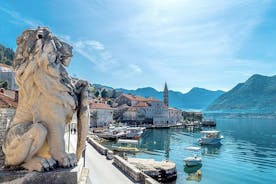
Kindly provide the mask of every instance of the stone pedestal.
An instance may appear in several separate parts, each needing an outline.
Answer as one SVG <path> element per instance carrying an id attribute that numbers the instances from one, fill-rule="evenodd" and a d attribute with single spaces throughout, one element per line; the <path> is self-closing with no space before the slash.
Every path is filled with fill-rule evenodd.
<path id="1" fill-rule="evenodd" d="M 52 171 L 44 172 L 29 172 L 26 170 L 16 170 L 4 169 L 0 169 L 0 183 L 11 184 L 76 184 L 80 181 L 85 181 L 81 183 L 86 183 L 87 176 L 81 176 L 81 175 L 83 168 L 84 160 L 82 157 L 79 161 L 77 166 L 73 168 L 69 168 L 67 169 L 63 168 L 59 168 Z"/>
<path id="2" fill-rule="evenodd" d="M 78 171 L 77 166 L 76 168 L 70 169 L 59 169 L 52 171 L 40 173 L 38 172 L 30 172 L 23 170 L 16 170 L 18 171 L 12 170 L 1 170 L 0 173 L 0 183 L 15 184 L 37 184 L 41 183 L 46 184 L 76 184 L 78 181 Z"/>

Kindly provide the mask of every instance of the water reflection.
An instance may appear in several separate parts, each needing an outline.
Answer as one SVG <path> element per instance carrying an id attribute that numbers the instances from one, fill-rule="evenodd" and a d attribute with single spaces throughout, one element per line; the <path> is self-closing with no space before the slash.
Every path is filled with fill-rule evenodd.
<path id="1" fill-rule="evenodd" d="M 215 145 L 203 145 L 201 146 L 202 154 L 203 155 L 212 156 L 221 154 L 220 153 L 220 149 L 222 145 L 223 144 L 217 144 Z"/>
<path id="2" fill-rule="evenodd" d="M 159 131 L 155 131 L 152 129 L 150 129 L 145 131 L 142 138 L 141 139 L 141 147 L 143 148 L 147 148 L 148 151 L 157 151 L 155 150 L 164 151 L 165 153 L 165 155 L 164 155 L 166 159 L 169 159 L 170 154 L 170 144 L 171 130 L 169 129 L 163 129 Z"/>
<path id="3" fill-rule="evenodd" d="M 202 164 L 199 165 L 190 167 L 191 166 L 187 166 L 185 165 L 184 170 L 185 174 L 186 172 L 187 174 L 186 180 L 189 181 L 195 181 L 200 182 L 202 178 L 202 173 L 200 169 L 202 166 Z"/>
<path id="4" fill-rule="evenodd" d="M 217 121 L 217 125 L 216 129 L 220 131 L 224 138 L 220 145 L 207 145 L 201 146 L 202 168 L 187 168 L 183 166 L 183 159 L 192 155 L 184 148 L 188 146 L 199 146 L 197 141 L 202 135 L 196 130 L 188 129 L 149 129 L 144 132 L 140 141 L 140 148 L 147 151 L 142 151 L 133 156 L 140 158 L 152 158 L 158 160 L 168 159 L 176 163 L 178 174 L 176 183 L 193 183 L 197 182 L 204 183 L 222 183 L 226 184 L 239 183 L 258 183 L 262 184 L 271 183 L 276 183 L 276 120 L 253 120 L 249 119 L 245 120 L 222 119 Z M 204 178 L 201 174 L 202 171 Z"/>

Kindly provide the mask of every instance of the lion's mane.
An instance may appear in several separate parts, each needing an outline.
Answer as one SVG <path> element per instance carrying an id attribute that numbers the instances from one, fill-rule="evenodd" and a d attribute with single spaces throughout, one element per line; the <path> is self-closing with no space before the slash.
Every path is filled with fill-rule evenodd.
<path id="1" fill-rule="evenodd" d="M 60 107 L 68 109 L 69 108 L 75 110 L 77 103 L 77 101 L 74 95 L 74 89 L 71 78 L 70 78 L 62 64 L 62 55 L 67 54 L 62 52 L 69 51 L 71 46 L 67 45 L 56 37 L 46 28 L 39 28 L 35 30 L 27 30 L 22 33 L 22 35 L 17 38 L 17 48 L 14 61 L 15 77 L 16 82 L 19 88 L 19 100 L 17 113 L 29 111 L 35 111 L 34 107 L 36 107 L 39 102 L 39 98 L 45 98 L 49 103 L 58 104 Z M 67 46 L 67 50 L 63 48 Z"/>

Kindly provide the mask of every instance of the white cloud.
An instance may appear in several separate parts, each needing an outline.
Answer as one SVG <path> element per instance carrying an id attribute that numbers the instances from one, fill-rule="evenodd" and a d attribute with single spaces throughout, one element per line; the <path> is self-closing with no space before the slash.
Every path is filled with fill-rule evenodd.
<path id="1" fill-rule="evenodd" d="M 168 55 L 174 55 L 176 54 L 195 58 L 199 57 L 221 57 L 233 55 L 250 35 L 256 26 L 260 23 L 262 14 L 269 4 L 265 1 L 253 1 L 249 0 L 241 1 L 219 1 L 174 0 L 168 1 L 154 0 L 144 4 L 143 9 L 139 15 L 130 18 L 129 21 L 126 34 L 129 40 L 149 47 L 163 54 L 166 50 Z"/>
<path id="2" fill-rule="evenodd" d="M 93 47 L 94 49 L 99 50 L 104 50 L 104 48 L 103 44 L 97 41 L 91 40 L 92 41 L 87 41 L 87 44 Z"/>
<path id="3" fill-rule="evenodd" d="M 131 72 L 138 73 L 142 73 L 142 70 L 138 65 L 134 64 L 130 64 L 129 67 L 131 69 L 130 72 L 133 71 Z"/>
<path id="4" fill-rule="evenodd" d="M 87 59 L 91 62 L 97 67 L 103 71 L 106 71 L 112 69 L 118 63 L 116 59 L 114 58 L 110 52 L 105 49 L 104 44 L 101 43 L 101 42 L 93 40 L 79 40 L 74 42 L 74 41 L 69 40 L 69 42 L 71 42 L 75 50 L 81 55 Z"/>
<path id="5" fill-rule="evenodd" d="M 32 27 L 36 27 L 43 24 L 40 23 L 42 22 L 37 21 L 27 18 L 24 17 L 19 14 L 18 12 L 10 10 L 6 8 L 0 6 L 0 11 L 1 11 L 5 13 L 10 16 L 13 20 L 11 22 L 15 24 L 22 24 L 22 23 L 28 26 Z"/>
<path id="6" fill-rule="evenodd" d="M 71 37 L 72 36 L 61 34 L 56 34 L 65 41 L 68 42 L 73 45 L 75 51 L 87 59 L 103 71 L 105 71 L 110 68 L 112 68 L 112 65 L 116 64 L 116 59 L 114 59 L 112 55 L 107 51 L 102 43 L 98 41 L 92 40 L 83 40 L 73 41 Z M 21 24 L 26 25 L 32 27 L 36 27 L 43 24 L 36 20 L 32 20 L 24 17 L 19 14 L 19 13 L 0 6 L 0 10 L 8 15 L 12 18 L 12 23 L 17 24 Z"/>

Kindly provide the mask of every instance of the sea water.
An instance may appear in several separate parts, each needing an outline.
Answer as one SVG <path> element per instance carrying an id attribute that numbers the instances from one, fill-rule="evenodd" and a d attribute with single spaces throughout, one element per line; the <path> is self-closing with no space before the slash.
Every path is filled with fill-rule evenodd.
<path id="1" fill-rule="evenodd" d="M 202 136 L 199 131 L 175 128 L 167 129 L 147 129 L 141 137 L 139 146 L 144 152 L 128 156 L 140 158 L 152 158 L 156 160 L 169 160 L 176 163 L 178 176 L 176 183 L 200 183 L 213 184 L 220 183 L 227 184 L 246 183 L 255 184 L 260 183 L 265 184 L 276 183 L 276 120 L 268 119 L 216 119 L 217 127 L 211 129 L 219 130 L 224 137 L 221 145 L 213 146 L 201 146 L 201 150 L 197 154 L 202 157 L 202 166 L 191 168 L 185 167 L 185 162 L 182 160 L 186 157 L 194 155 L 194 153 L 184 148 L 188 146 L 199 146 L 197 140 Z"/>

